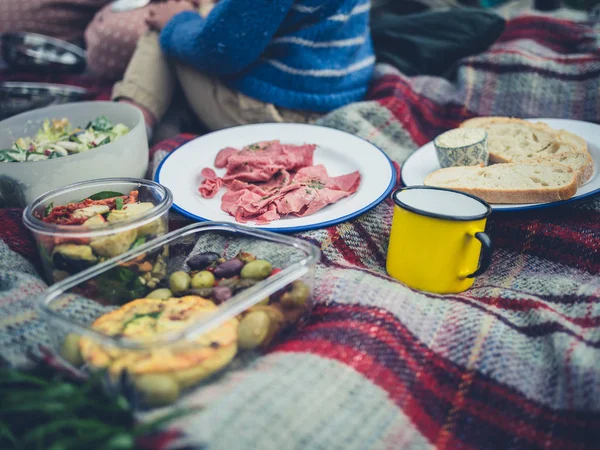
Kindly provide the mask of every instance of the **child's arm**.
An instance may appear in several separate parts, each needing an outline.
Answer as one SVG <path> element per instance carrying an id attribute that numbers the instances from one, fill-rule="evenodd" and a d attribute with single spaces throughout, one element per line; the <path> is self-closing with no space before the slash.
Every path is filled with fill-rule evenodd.
<path id="1" fill-rule="evenodd" d="M 160 35 L 161 46 L 167 54 L 203 72 L 221 75 L 238 73 L 258 59 L 285 18 L 294 0 L 220 0 L 206 19 L 194 12 L 182 12 L 171 19 Z"/>

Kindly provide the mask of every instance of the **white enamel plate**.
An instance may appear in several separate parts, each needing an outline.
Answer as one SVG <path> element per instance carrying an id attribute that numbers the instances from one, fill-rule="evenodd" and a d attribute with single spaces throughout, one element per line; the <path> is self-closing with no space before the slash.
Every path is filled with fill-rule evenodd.
<path id="1" fill-rule="evenodd" d="M 587 141 L 588 150 L 594 161 L 595 167 L 593 176 L 585 185 L 579 188 L 575 196 L 568 200 L 563 201 L 535 204 L 491 204 L 494 211 L 515 211 L 554 206 L 567 203 L 600 193 L 600 125 L 581 121 L 560 119 L 527 119 L 533 122 L 543 122 L 555 129 L 563 129 L 579 136 Z M 402 166 L 401 175 L 403 183 L 407 186 L 422 185 L 426 176 L 441 168 L 437 159 L 433 142 L 429 142 L 411 155 Z"/>
<path id="2" fill-rule="evenodd" d="M 390 193 L 395 184 L 396 176 L 392 163 L 382 151 L 371 143 L 343 131 L 314 125 L 296 124 L 255 124 L 225 129 L 199 137 L 183 145 L 168 155 L 157 170 L 155 180 L 172 191 L 174 199 L 173 209 L 188 217 L 200 221 L 220 221 L 235 222 L 235 218 L 221 210 L 221 198 L 226 189 L 224 188 L 212 199 L 203 198 L 197 190 L 202 180 L 200 173 L 204 167 L 214 168 L 215 157 L 220 150 L 226 147 L 241 148 L 256 142 L 279 139 L 284 144 L 317 144 L 314 156 L 314 164 L 324 164 L 330 176 L 338 176 L 359 170 L 361 177 L 361 183 L 356 193 L 305 217 L 286 217 L 260 226 L 248 221 L 247 226 L 282 232 L 293 232 L 326 227 L 353 218 L 375 207 Z M 218 176 L 225 174 L 225 169 L 214 169 Z"/>

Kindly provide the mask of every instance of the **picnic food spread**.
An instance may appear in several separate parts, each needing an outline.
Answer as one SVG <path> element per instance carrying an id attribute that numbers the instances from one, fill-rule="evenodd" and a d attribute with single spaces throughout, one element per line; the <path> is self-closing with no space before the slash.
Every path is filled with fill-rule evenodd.
<path id="1" fill-rule="evenodd" d="M 136 228 L 120 231 L 116 228 L 115 233 L 96 237 L 83 236 L 71 238 L 59 236 L 42 240 L 42 255 L 46 255 L 45 261 L 51 266 L 53 280 L 58 281 L 141 245 L 159 235 L 166 233 L 166 225 L 163 220 L 158 219 Z M 99 192 L 81 201 L 55 206 L 51 203 L 47 206 L 43 216 L 38 217 L 43 223 L 65 226 L 82 227 L 91 231 L 105 229 L 127 223 L 132 220 L 148 214 L 155 206 L 151 201 L 139 201 L 138 190 L 133 190 L 126 195 L 116 192 L 107 191 Z M 146 281 L 152 283 L 152 274 L 159 260 L 135 265 Z"/>
<path id="2" fill-rule="evenodd" d="M 215 158 L 215 168 L 226 169 L 225 176 L 219 177 L 212 168 L 204 168 L 201 173 L 204 178 L 199 188 L 200 194 L 205 198 L 213 198 L 223 185 L 227 190 L 221 201 L 221 209 L 234 217 L 237 222 L 244 223 L 251 220 L 259 224 L 265 224 L 289 215 L 301 217 L 309 215 L 356 192 L 362 178 L 358 171 L 335 177 L 329 176 L 324 165 L 313 165 L 313 155 L 317 145 L 301 145 L 283 144 L 279 141 L 267 141 L 249 145 L 240 150 L 230 147 L 222 149 Z"/>
<path id="3" fill-rule="evenodd" d="M 169 403 L 177 399 L 181 390 L 195 384 L 228 365 L 240 350 L 264 349 L 285 329 L 297 323 L 309 311 L 311 292 L 307 284 L 298 279 L 234 317 L 228 319 L 209 331 L 171 346 L 136 350 L 105 346 L 95 340 L 70 334 L 66 336 L 61 349 L 62 356 L 76 366 L 85 361 L 92 369 L 106 369 L 115 380 L 126 371 L 149 406 Z M 163 272 L 157 289 L 139 292 L 140 297 L 100 316 L 91 325 L 92 329 L 109 336 L 128 338 L 147 345 L 162 335 L 185 330 L 206 316 L 217 312 L 217 305 L 227 301 L 234 295 L 257 284 L 280 271 L 268 261 L 241 250 L 234 258 L 226 259 L 214 252 L 190 253 L 185 262 L 185 267 L 170 274 Z"/>
<path id="4" fill-rule="evenodd" d="M 112 142 L 129 132 L 129 128 L 121 123 L 114 125 L 104 116 L 100 116 L 89 122 L 84 128 L 76 127 L 74 128 L 68 119 L 45 120 L 42 127 L 34 137 L 21 137 L 16 140 L 10 149 L 0 150 L 0 162 L 30 162 L 58 158 L 84 152 Z"/>
<path id="5" fill-rule="evenodd" d="M 519 119 L 503 117 L 481 117 L 468 120 L 462 123 L 459 129 L 470 129 L 485 130 L 488 136 L 487 143 L 491 166 L 465 166 L 443 168 L 432 173 L 425 178 L 424 185 L 451 188 L 476 195 L 489 202 L 502 204 L 521 203 L 540 203 L 570 199 L 575 195 L 578 187 L 582 186 L 593 176 L 594 164 L 585 140 L 564 130 L 555 130 L 544 123 L 534 123 Z"/>

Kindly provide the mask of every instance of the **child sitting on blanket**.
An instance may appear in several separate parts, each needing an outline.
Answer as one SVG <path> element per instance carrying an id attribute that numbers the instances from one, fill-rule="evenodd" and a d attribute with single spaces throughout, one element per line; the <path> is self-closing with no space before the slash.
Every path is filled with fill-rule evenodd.
<path id="1" fill-rule="evenodd" d="M 196 115 L 209 129 L 214 130 L 242 124 L 268 122 L 312 122 L 325 113 L 363 98 L 368 88 L 375 60 L 369 30 L 370 0 L 220 0 L 207 16 L 203 17 L 185 0 L 171 1 L 151 6 L 148 25 L 161 33 L 150 32 L 142 36 L 122 81 L 115 85 L 113 99 L 129 102 L 140 107 L 150 128 L 160 121 L 171 101 L 177 79 L 187 100 Z"/>

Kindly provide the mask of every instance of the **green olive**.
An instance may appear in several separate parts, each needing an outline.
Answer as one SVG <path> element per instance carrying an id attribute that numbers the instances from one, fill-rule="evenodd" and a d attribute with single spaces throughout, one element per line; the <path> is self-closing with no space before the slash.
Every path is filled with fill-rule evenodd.
<path id="1" fill-rule="evenodd" d="M 173 293 L 177 293 L 182 292 L 189 289 L 191 283 L 191 279 L 188 273 L 181 271 L 172 273 L 169 280 L 169 287 Z"/>
<path id="2" fill-rule="evenodd" d="M 63 358 L 68 362 L 74 366 L 79 366 L 83 364 L 83 359 L 81 355 L 79 346 L 80 336 L 72 333 L 69 333 L 65 338 L 62 345 L 60 353 Z"/>
<path id="3" fill-rule="evenodd" d="M 169 289 L 165 288 L 160 288 L 162 289 L 157 289 L 153 291 L 146 295 L 146 298 L 150 298 L 166 300 L 173 297 L 173 293 Z"/>
<path id="4" fill-rule="evenodd" d="M 162 406 L 172 403 L 177 400 L 180 394 L 180 389 L 178 384 L 174 377 L 164 374 L 145 374 L 135 378 L 135 386 L 142 395 L 145 402 L 150 406 Z"/>
<path id="5" fill-rule="evenodd" d="M 271 263 L 265 260 L 261 260 L 257 259 L 257 260 L 252 261 L 245 264 L 241 271 L 241 277 L 247 279 L 257 279 L 261 280 L 266 278 L 270 275 L 272 271 L 272 267 Z"/>
<path id="6" fill-rule="evenodd" d="M 200 271 L 193 276 L 191 280 L 191 287 L 194 289 L 208 288 L 213 287 L 215 281 L 215 277 L 211 272 L 207 271 Z"/>
<path id="7" fill-rule="evenodd" d="M 287 308 L 293 308 L 304 307 L 310 295 L 310 290 L 308 286 L 301 281 L 293 281 L 292 290 L 281 295 L 281 299 L 280 300 L 282 305 Z"/>
<path id="8" fill-rule="evenodd" d="M 267 313 L 263 311 L 253 311 L 243 317 L 238 326 L 238 343 L 240 348 L 248 350 L 257 348 L 264 342 L 268 335 L 270 330 L 270 319 Z"/>
<path id="9" fill-rule="evenodd" d="M 275 304 L 266 306 L 260 305 L 253 306 L 248 310 L 252 313 L 257 312 L 263 312 L 269 316 L 270 322 L 269 332 L 264 340 L 261 345 L 262 349 L 268 347 L 272 341 L 279 333 L 283 329 L 285 325 L 285 317 L 282 311 L 277 306 L 279 305 Z"/>

